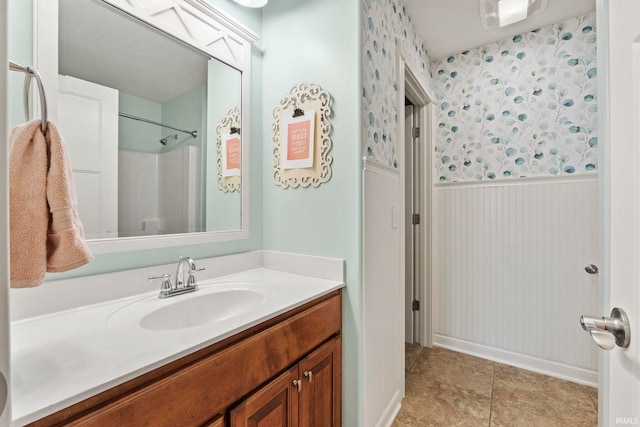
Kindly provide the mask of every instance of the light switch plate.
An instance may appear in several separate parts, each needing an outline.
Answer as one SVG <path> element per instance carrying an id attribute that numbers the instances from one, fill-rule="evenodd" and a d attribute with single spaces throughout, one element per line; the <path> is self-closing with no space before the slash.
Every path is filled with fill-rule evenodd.
<path id="1" fill-rule="evenodd" d="M 392 223 L 391 225 L 393 229 L 395 229 L 399 228 L 399 206 L 393 203 L 392 208 Z"/>

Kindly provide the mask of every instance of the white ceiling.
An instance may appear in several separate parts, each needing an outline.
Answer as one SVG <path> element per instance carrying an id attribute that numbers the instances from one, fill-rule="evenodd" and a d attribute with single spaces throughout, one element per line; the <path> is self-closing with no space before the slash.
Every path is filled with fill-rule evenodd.
<path id="1" fill-rule="evenodd" d="M 487 30 L 483 28 L 480 19 L 480 0 L 400 0 L 404 2 L 407 13 L 410 17 L 432 61 L 473 48 L 481 46 L 568 19 L 595 11 L 595 0 L 548 0 L 547 8 L 525 20 L 506 27 Z"/>
<path id="2" fill-rule="evenodd" d="M 163 103 L 196 87 L 206 84 L 208 56 L 201 53 L 99 1 L 93 0 L 61 0 L 59 6 L 59 73 L 65 75 L 69 75 L 96 83 L 157 102 Z"/>

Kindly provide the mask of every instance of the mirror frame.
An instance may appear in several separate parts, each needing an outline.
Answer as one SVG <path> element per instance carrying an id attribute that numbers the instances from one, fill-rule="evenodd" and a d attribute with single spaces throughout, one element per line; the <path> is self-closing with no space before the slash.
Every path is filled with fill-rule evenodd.
<path id="1" fill-rule="evenodd" d="M 259 39 L 256 34 L 233 18 L 220 11 L 203 0 L 175 0 L 162 2 L 154 6 L 144 5 L 136 7 L 136 3 L 128 0 L 99 0 L 169 35 L 236 69 L 241 72 L 241 97 L 242 161 L 241 184 L 242 191 L 241 226 L 239 230 L 128 237 L 88 240 L 88 245 L 94 254 L 123 252 L 157 248 L 193 245 L 244 239 L 249 238 L 249 148 L 251 137 L 251 116 L 250 112 L 251 92 L 251 45 Z M 34 66 L 40 70 L 47 93 L 49 115 L 52 121 L 57 121 L 58 65 L 58 0 L 34 0 Z M 35 109 L 39 108 L 36 102 Z"/>

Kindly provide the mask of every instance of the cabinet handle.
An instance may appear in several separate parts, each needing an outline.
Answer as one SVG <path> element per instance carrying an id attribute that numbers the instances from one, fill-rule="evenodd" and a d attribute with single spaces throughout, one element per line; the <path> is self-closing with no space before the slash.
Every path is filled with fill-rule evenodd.
<path id="1" fill-rule="evenodd" d="M 309 383 L 311 383 L 312 382 L 313 374 L 311 370 L 303 372 L 303 375 L 308 378 Z"/>
<path id="2" fill-rule="evenodd" d="M 293 380 L 293 385 L 298 387 L 298 392 L 302 391 L 301 390 L 302 382 L 299 380 Z"/>

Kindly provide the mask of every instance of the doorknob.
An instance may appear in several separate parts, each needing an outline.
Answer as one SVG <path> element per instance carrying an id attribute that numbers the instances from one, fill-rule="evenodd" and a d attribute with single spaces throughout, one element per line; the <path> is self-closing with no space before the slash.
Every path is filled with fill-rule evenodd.
<path id="1" fill-rule="evenodd" d="M 581 316 L 580 321 L 582 328 L 590 334 L 598 346 L 606 350 L 611 350 L 617 345 L 624 348 L 629 347 L 630 337 L 630 327 L 627 315 L 621 308 L 614 308 L 611 313 L 611 317 L 599 317 Z"/>
<path id="2" fill-rule="evenodd" d="M 597 274 L 599 271 L 597 266 L 593 264 L 590 264 L 585 267 L 585 271 L 590 274 Z"/>

